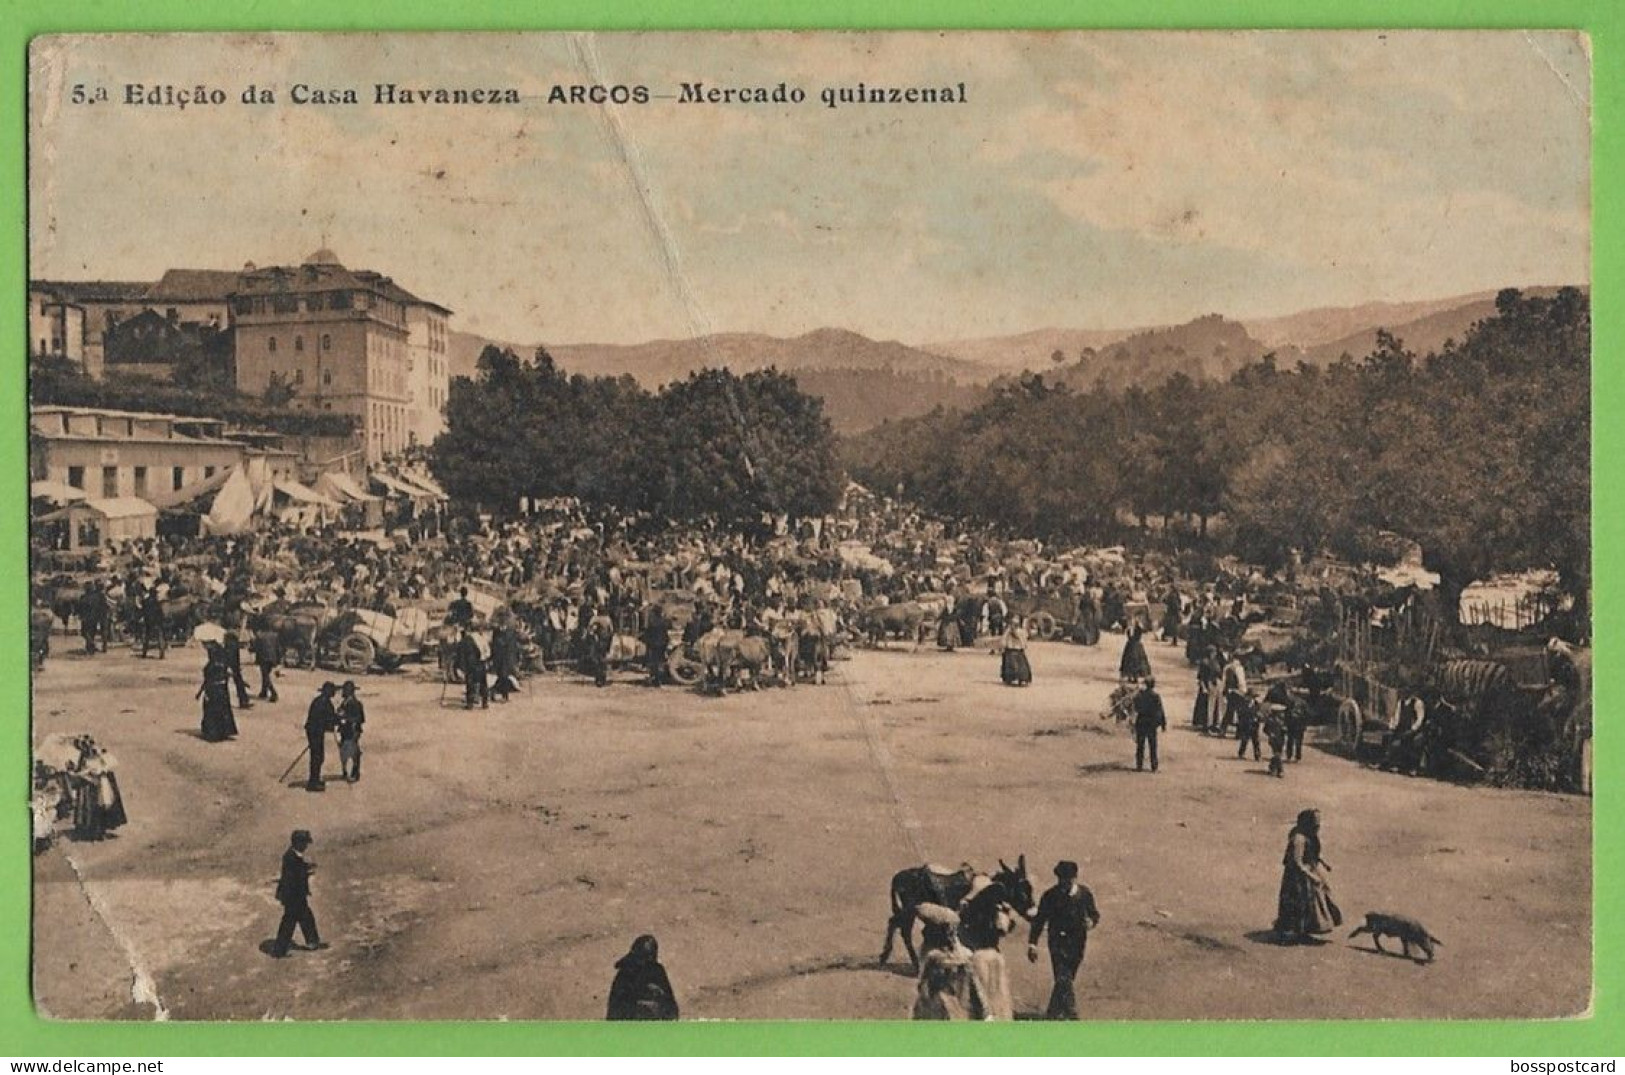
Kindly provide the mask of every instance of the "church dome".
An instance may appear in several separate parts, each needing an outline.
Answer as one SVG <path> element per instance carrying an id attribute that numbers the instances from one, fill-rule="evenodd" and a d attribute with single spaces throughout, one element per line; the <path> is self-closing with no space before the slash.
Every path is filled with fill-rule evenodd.
<path id="1" fill-rule="evenodd" d="M 332 250 L 324 246 L 305 258 L 303 264 L 308 265 L 337 265 L 341 264 Z"/>

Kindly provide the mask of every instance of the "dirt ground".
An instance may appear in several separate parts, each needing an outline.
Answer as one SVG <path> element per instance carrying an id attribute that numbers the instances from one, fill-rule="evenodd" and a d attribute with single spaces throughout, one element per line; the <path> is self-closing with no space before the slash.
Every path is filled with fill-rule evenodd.
<path id="1" fill-rule="evenodd" d="M 104 657 L 54 656 L 35 682 L 35 733 L 90 731 L 114 753 L 131 822 L 103 843 L 66 840 L 35 860 L 35 984 L 39 1010 L 56 1018 L 290 1019 L 600 1019 L 614 962 L 638 933 L 656 933 L 686 1018 L 907 1018 L 914 988 L 900 949 L 890 967 L 877 967 L 894 871 L 923 861 L 991 867 L 1024 853 L 1039 892 L 1057 858 L 1076 858 L 1103 911 L 1078 986 L 1086 1018 L 1562 1017 L 1589 1007 L 1591 973 L 1591 802 L 1584 798 L 1460 787 L 1372 771 L 1312 746 L 1282 781 L 1187 727 L 1195 678 L 1174 647 L 1150 646 L 1171 720 L 1160 774 L 1133 772 L 1131 735 L 1101 718 L 1123 641 L 1108 635 L 1099 648 L 1035 644 L 1031 688 L 1002 688 L 996 658 L 985 652 L 857 652 L 825 685 L 715 698 L 621 681 L 601 690 L 576 677 L 535 677 L 512 703 L 467 713 L 423 672 L 367 677 L 364 781 L 314 794 L 276 778 L 303 746 L 303 712 L 324 674 L 290 671 L 279 680 L 282 702 L 239 713 L 240 739 L 213 745 L 197 737 L 200 654 L 194 647 L 144 662 L 119 649 Z M 1287 948 L 1268 943 L 1284 844 L 1298 809 L 1319 806 L 1335 897 L 1350 920 L 1328 945 Z M 290 830 L 315 832 L 313 906 L 330 949 L 274 960 L 264 953 L 279 918 L 273 885 Z M 1343 937 L 1368 909 L 1414 915 L 1445 941 L 1436 964 L 1424 967 Z M 1030 966 L 1022 934 L 1005 941 L 1019 1016 L 1042 1013 L 1049 990 L 1047 959 Z"/>

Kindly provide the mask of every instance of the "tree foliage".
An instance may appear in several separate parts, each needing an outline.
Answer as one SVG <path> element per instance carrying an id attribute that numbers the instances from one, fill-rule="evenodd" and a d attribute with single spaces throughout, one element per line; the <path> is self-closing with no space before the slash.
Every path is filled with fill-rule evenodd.
<path id="1" fill-rule="evenodd" d="M 216 385 L 206 379 L 191 383 L 169 383 L 109 370 L 101 381 L 86 376 L 78 363 L 52 356 L 33 356 L 30 363 L 29 400 L 36 404 L 153 412 L 224 420 L 235 425 L 268 430 L 290 436 L 345 437 L 353 435 L 360 421 L 356 416 L 324 411 L 288 410 L 272 401 L 236 393 L 233 387 Z"/>
<path id="2" fill-rule="evenodd" d="M 1228 546 L 1253 561 L 1279 565 L 1291 553 L 1325 550 L 1362 560 L 1380 557 L 1385 530 L 1421 543 L 1427 566 L 1443 575 L 1447 599 L 1472 580 L 1496 571 L 1552 566 L 1568 592 L 1584 604 L 1590 587 L 1590 312 L 1585 294 L 1568 288 L 1547 299 L 1502 291 L 1494 314 L 1432 355 L 1418 356 L 1385 331 L 1364 360 L 1282 369 L 1270 354 L 1236 371 L 1227 381 L 1196 382 L 1176 374 L 1154 389 L 1066 391 L 1034 376 L 1000 388 L 986 404 L 967 412 L 939 411 L 915 420 L 887 424 L 846 444 L 846 460 L 856 478 L 888 492 L 900 491 L 932 508 L 1036 536 L 1113 541 L 1123 536 L 1119 515 L 1189 517 L 1203 533 L 1209 517 L 1224 516 Z"/>
<path id="3" fill-rule="evenodd" d="M 543 349 L 527 364 L 511 352 L 488 347 L 480 357 L 477 377 L 455 379 L 448 395 L 446 432 L 433 444 L 432 459 L 436 475 L 452 495 L 500 509 L 516 507 L 520 499 L 572 496 L 633 511 L 650 511 L 681 519 L 711 518 L 740 523 L 757 520 L 763 514 L 816 515 L 832 510 L 841 489 L 834 437 L 819 400 L 802 392 L 791 377 L 770 369 L 739 376 L 724 370 L 703 370 L 652 395 L 630 378 L 566 376 Z"/>

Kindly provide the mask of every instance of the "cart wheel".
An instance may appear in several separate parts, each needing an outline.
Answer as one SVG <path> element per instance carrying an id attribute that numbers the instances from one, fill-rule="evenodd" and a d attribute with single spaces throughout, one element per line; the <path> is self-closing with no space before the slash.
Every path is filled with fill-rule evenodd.
<path id="1" fill-rule="evenodd" d="M 685 686 L 692 686 L 698 683 L 704 677 L 705 671 L 703 664 L 680 655 L 674 655 L 667 661 L 667 669 L 673 681 L 678 684 Z"/>
<path id="2" fill-rule="evenodd" d="M 1042 640 L 1052 640 L 1056 635 L 1058 626 L 1054 616 L 1050 612 L 1040 611 L 1033 618 L 1035 635 Z"/>
<path id="3" fill-rule="evenodd" d="M 342 640 L 339 647 L 339 662 L 342 669 L 350 675 L 363 675 L 371 668 L 376 656 L 376 648 L 372 640 L 359 633 L 351 633 Z"/>

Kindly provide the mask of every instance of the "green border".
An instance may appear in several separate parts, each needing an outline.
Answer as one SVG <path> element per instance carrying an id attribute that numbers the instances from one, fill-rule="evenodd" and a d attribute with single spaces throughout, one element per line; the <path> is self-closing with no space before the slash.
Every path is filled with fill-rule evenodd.
<path id="1" fill-rule="evenodd" d="M 22 1056 L 673 1054 L 1384 1055 L 1593 1056 L 1625 1053 L 1625 1006 L 1621 1002 L 1625 929 L 1614 914 L 1596 916 L 1594 1016 L 1565 1022 L 1438 1022 L 1246 1024 L 1143 1023 L 956 1025 L 821 1023 L 682 1024 L 640 1027 L 569 1023 L 309 1024 L 84 1024 L 43 1022 L 33 1014 L 28 985 L 30 889 L 27 812 L 28 713 L 26 526 L 26 406 L 22 385 L 26 264 L 25 92 L 27 42 L 40 33 L 136 30 L 983 28 L 1576 28 L 1590 32 L 1594 59 L 1594 355 L 1594 410 L 1603 420 L 1625 402 L 1625 381 L 1607 357 L 1625 336 L 1625 305 L 1621 301 L 1625 159 L 1619 116 L 1625 101 L 1625 7 L 1614 0 L 1479 0 L 1381 0 L 1307 3 L 1302 0 L 1163 0 L 1152 10 L 1145 0 L 1035 0 L 993 7 L 984 0 L 847 0 L 751 5 L 735 0 L 654 0 L 527 5 L 489 0 L 396 0 L 385 9 L 375 0 L 233 0 L 202 5 L 191 0 L 10 0 L 0 24 L 4 181 L 1 185 L 0 338 L 13 340 L 3 398 L 12 419 L 0 423 L 0 504 L 18 506 L 0 519 L 0 624 L 12 643 L 0 650 L 0 700 L 12 717 L 0 741 L 0 929 L 0 1053 Z M 1604 719 L 1599 735 L 1599 790 L 1595 805 L 1595 891 L 1617 896 L 1625 861 L 1625 829 L 1610 786 L 1625 770 L 1615 750 L 1624 738 Z M 1597 698 L 1613 699 L 1621 686 L 1618 631 L 1625 608 L 1625 576 L 1600 556 L 1596 576 Z M 1625 498 L 1607 481 L 1594 479 L 1594 537 L 1599 550 L 1625 537 Z M 1619 476 L 1610 464 L 1625 441 L 1625 427 L 1595 422 L 1596 478 Z"/>

